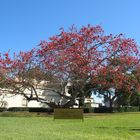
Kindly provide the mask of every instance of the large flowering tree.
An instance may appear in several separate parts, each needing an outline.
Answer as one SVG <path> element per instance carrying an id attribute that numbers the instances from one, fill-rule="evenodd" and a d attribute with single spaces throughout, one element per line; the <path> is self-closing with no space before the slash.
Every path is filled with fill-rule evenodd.
<path id="1" fill-rule="evenodd" d="M 67 31 L 61 28 L 60 34 L 56 35 L 52 37 L 47 41 L 41 41 L 38 48 L 32 50 L 28 52 L 22 52 L 17 55 L 15 55 L 13 59 L 9 58 L 9 54 L 7 53 L 1 56 L 0 64 L 1 70 L 5 71 L 5 73 L 1 73 L 1 91 L 6 90 L 14 94 L 20 94 L 29 100 L 36 100 L 39 102 L 45 103 L 52 107 L 69 107 L 74 105 L 76 99 L 79 100 L 79 106 L 81 105 L 85 97 L 90 95 L 89 92 L 93 90 L 102 93 L 104 93 L 100 91 L 106 91 L 108 92 L 110 88 L 115 88 L 115 98 L 118 93 L 118 89 L 122 89 L 130 91 L 132 87 L 131 83 L 137 84 L 136 80 L 133 80 L 129 75 L 134 67 L 139 64 L 138 51 L 138 47 L 134 40 L 130 39 L 126 39 L 122 34 L 114 36 L 112 34 L 108 35 L 105 35 L 103 29 L 99 26 L 93 27 L 89 25 L 82 27 L 80 30 L 73 26 Z M 63 100 L 65 97 L 65 103 L 61 104 L 56 104 L 54 100 L 54 102 L 48 102 L 46 98 L 41 98 L 38 94 L 37 87 L 44 89 L 50 90 L 57 93 Z M 41 81 L 49 81 L 42 86 L 40 86 Z"/>

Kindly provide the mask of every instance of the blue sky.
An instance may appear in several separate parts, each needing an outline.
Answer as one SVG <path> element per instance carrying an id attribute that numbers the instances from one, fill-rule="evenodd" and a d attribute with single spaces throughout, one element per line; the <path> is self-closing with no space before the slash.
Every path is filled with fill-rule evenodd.
<path id="1" fill-rule="evenodd" d="M 37 46 L 41 40 L 47 40 L 49 37 L 58 33 L 61 26 L 67 29 L 73 24 L 74 24 L 78 27 L 89 24 L 93 25 L 101 25 L 106 33 L 114 33 L 112 34 L 124 33 L 128 37 L 134 38 L 140 45 L 140 27 L 139 29 L 140 23 L 140 0 L 0 0 L 0 52 L 7 52 L 10 48 L 11 52 L 19 52 L 20 50 L 25 51 Z"/>

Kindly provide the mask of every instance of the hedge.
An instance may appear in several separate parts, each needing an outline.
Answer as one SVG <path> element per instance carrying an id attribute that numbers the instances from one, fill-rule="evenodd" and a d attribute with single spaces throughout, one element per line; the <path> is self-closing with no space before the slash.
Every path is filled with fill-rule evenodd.
<path id="1" fill-rule="evenodd" d="M 32 107 L 34 108 L 29 108 L 29 112 L 45 112 L 50 113 L 54 111 L 52 108 L 38 108 Z"/>
<path id="2" fill-rule="evenodd" d="M 94 113 L 94 109 L 96 108 L 84 108 L 84 113 Z"/>
<path id="3" fill-rule="evenodd" d="M 11 107 L 7 109 L 7 111 L 16 112 L 29 111 L 29 108 L 27 107 Z"/>
<path id="4" fill-rule="evenodd" d="M 53 109 L 49 108 L 45 108 L 33 107 L 10 107 L 12 108 L 8 108 L 7 111 L 16 112 L 20 112 L 24 111 L 29 112 L 49 112 L 47 113 L 53 112 Z"/>
<path id="5" fill-rule="evenodd" d="M 123 106 L 125 107 L 110 108 L 106 107 L 92 108 L 93 107 L 87 108 L 88 107 L 84 108 L 84 113 L 105 113 L 120 112 L 136 112 L 140 111 L 140 107 L 136 106 Z M 30 107 L 12 107 L 7 109 L 5 108 L 0 108 L 0 112 L 8 111 L 13 112 L 24 112 L 22 111 L 31 112 L 41 112 L 52 113 L 54 110 L 51 108 L 46 108 Z"/>
<path id="6" fill-rule="evenodd" d="M 136 112 L 140 111 L 140 108 L 137 106 L 126 106 L 122 107 L 114 108 L 114 111 L 117 112 Z"/>
<path id="7" fill-rule="evenodd" d="M 114 111 L 113 108 L 103 107 L 98 107 L 100 108 L 95 108 L 94 111 L 94 113 L 112 113 Z"/>
<path id="8" fill-rule="evenodd" d="M 84 113 L 106 113 L 121 112 L 136 112 L 140 111 L 140 107 L 136 106 L 124 106 L 126 107 L 122 107 L 112 108 L 106 107 L 92 108 L 84 108 Z"/>

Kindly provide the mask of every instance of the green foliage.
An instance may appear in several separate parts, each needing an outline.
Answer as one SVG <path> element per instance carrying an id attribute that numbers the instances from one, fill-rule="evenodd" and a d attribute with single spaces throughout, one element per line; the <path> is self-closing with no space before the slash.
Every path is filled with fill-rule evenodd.
<path id="1" fill-rule="evenodd" d="M 18 112 L 25 111 L 29 111 L 29 108 L 27 107 L 10 107 L 12 108 L 8 108 L 7 111 Z"/>
<path id="2" fill-rule="evenodd" d="M 121 112 L 139 112 L 140 111 L 140 107 L 138 106 L 126 106 L 122 107 L 113 108 L 105 107 L 101 107 L 97 108 L 87 107 L 84 108 L 84 113 L 106 113 Z"/>
<path id="3" fill-rule="evenodd" d="M 136 112 L 140 111 L 140 108 L 137 106 L 126 106 L 122 107 L 114 108 L 114 111 L 117 112 Z"/>
<path id="4" fill-rule="evenodd" d="M 43 112 L 52 113 L 53 111 L 53 109 L 51 108 L 40 108 L 34 107 L 30 107 L 29 110 L 29 112 Z"/>
<path id="5" fill-rule="evenodd" d="M 84 108 L 84 113 L 94 113 L 94 108 Z"/>
<path id="6" fill-rule="evenodd" d="M 0 112 L 6 111 L 6 108 L 1 107 L 0 110 Z"/>
<path id="7" fill-rule="evenodd" d="M 13 112 L 25 112 L 23 111 L 30 112 L 45 112 L 49 113 L 53 112 L 53 109 L 51 108 L 46 108 L 32 107 L 11 107 L 7 109 L 5 108 L 0 108 L 0 112 L 8 111 Z"/>
<path id="8" fill-rule="evenodd" d="M 95 108 L 94 111 L 94 113 L 112 113 L 113 112 L 113 108 L 105 107 L 98 107 L 100 108 Z"/>

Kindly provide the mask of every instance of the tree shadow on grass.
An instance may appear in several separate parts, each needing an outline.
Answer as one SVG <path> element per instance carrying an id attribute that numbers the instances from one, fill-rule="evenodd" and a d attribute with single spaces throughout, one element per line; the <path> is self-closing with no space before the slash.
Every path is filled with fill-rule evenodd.
<path id="1" fill-rule="evenodd" d="M 131 129 L 128 130 L 135 131 L 140 131 L 140 128 L 133 128 Z"/>
<path id="2" fill-rule="evenodd" d="M 132 131 L 140 131 L 140 128 L 136 128 L 132 127 L 133 128 L 129 127 L 95 127 L 93 128 L 102 129 L 122 129 L 120 130 L 124 129 L 127 130 L 125 129 Z"/>

